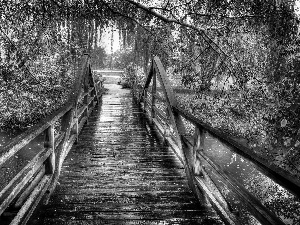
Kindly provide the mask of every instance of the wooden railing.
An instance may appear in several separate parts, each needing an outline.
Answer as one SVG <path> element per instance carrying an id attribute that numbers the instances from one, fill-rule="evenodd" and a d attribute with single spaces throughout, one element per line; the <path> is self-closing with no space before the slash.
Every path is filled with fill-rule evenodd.
<path id="1" fill-rule="evenodd" d="M 229 172 L 219 165 L 205 153 L 205 139 L 208 134 L 226 146 L 234 154 L 249 162 L 254 167 L 250 170 L 257 170 L 273 182 L 275 186 L 279 185 L 285 189 L 286 193 L 299 198 L 300 182 L 284 170 L 259 157 L 251 150 L 235 141 L 230 137 L 216 129 L 204 123 L 188 112 L 188 111 L 178 107 L 175 96 L 165 71 L 159 58 L 154 57 L 146 82 L 143 88 L 139 90 L 134 84 L 133 94 L 143 108 L 145 113 L 159 135 L 174 151 L 183 163 L 190 187 L 201 202 L 210 202 L 221 218 L 226 224 L 273 224 L 285 224 L 278 214 L 268 207 L 256 196 L 251 192 Z M 187 135 L 187 123 L 194 129 L 191 135 Z"/>
<path id="2" fill-rule="evenodd" d="M 68 100 L 64 106 L 41 122 L 15 138 L 2 149 L 0 155 L 0 169 L 21 150 L 25 146 L 31 143 L 37 136 L 44 135 L 44 149 L 39 152 L 29 161 L 25 167 L 14 176 L 0 192 L 0 221 L 5 219 L 8 215 L 11 219 L 10 224 L 26 224 L 35 208 L 39 203 L 43 196 L 46 202 L 56 185 L 63 162 L 74 142 L 77 141 L 78 135 L 89 116 L 102 95 L 103 85 L 101 80 L 95 81 L 91 71 L 90 61 L 88 55 L 84 55 L 82 61 L 82 65 L 77 72 L 77 80 Z"/>

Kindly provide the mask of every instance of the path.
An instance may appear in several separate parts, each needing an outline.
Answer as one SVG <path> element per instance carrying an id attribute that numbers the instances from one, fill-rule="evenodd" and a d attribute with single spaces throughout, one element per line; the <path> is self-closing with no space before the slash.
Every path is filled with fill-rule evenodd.
<path id="1" fill-rule="evenodd" d="M 117 85 L 112 84 L 105 86 L 110 89 L 103 97 L 103 105 L 94 111 L 89 119 L 89 123 L 83 129 L 80 135 L 78 144 L 73 146 L 63 165 L 61 177 L 55 191 L 50 199 L 50 203 L 41 209 L 27 224 L 151 224 L 221 224 L 215 212 L 208 208 L 201 207 L 188 188 L 183 168 L 179 161 L 171 150 L 162 146 L 142 117 L 142 113 L 134 103 L 129 90 L 122 89 Z"/>

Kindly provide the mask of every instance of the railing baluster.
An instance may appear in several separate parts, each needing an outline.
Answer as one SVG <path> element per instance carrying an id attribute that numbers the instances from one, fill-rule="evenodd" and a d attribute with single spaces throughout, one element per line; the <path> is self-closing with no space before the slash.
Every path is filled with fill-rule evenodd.
<path id="1" fill-rule="evenodd" d="M 147 89 L 144 89 L 144 98 L 143 96 L 144 109 L 143 108 L 144 113 L 146 113 L 147 101 Z"/>
<path id="2" fill-rule="evenodd" d="M 73 110 L 74 110 L 73 108 L 67 112 L 66 113 L 62 118 L 61 126 L 62 128 L 62 132 L 65 132 L 65 136 L 63 141 L 64 145 L 64 146 L 61 150 L 63 151 L 59 153 L 58 157 L 60 157 L 59 160 L 58 169 L 60 170 L 61 165 L 67 153 L 65 148 L 66 144 L 68 141 L 70 137 L 71 129 L 70 130 L 71 126 L 73 117 Z"/>
<path id="3" fill-rule="evenodd" d="M 203 130 L 196 126 L 195 129 L 194 137 L 193 150 L 193 166 L 194 174 L 199 176 L 203 176 L 202 170 L 202 166 L 201 163 L 200 158 L 197 153 L 199 151 L 203 151 L 204 149 L 204 142 L 205 134 Z"/>
<path id="4" fill-rule="evenodd" d="M 54 130 L 54 126 L 53 124 L 49 126 L 44 132 L 45 137 L 44 142 L 44 147 L 47 148 L 51 149 L 51 153 L 50 155 L 45 162 L 45 174 L 53 174 L 55 170 L 55 146 Z"/>
<path id="5" fill-rule="evenodd" d="M 72 128 L 72 133 L 76 135 L 76 138 L 75 143 L 79 142 L 78 141 L 78 135 L 79 133 L 78 128 L 79 130 L 78 125 L 78 118 L 79 120 L 78 115 L 78 108 L 77 103 L 74 110 L 74 116 L 73 120 L 75 121 L 75 127 Z"/>
<path id="6" fill-rule="evenodd" d="M 154 110 L 155 103 L 156 97 L 155 99 L 156 91 L 156 73 L 153 74 L 152 82 L 153 80 L 152 89 L 152 97 L 151 112 L 151 121 L 154 117 L 155 119 L 155 108 Z"/>
<path id="7" fill-rule="evenodd" d="M 87 84 L 85 84 L 84 87 L 84 91 L 85 97 L 84 95 L 84 100 L 83 104 L 84 102 L 84 107 L 86 107 L 84 111 L 84 115 L 86 118 L 86 123 L 88 123 L 88 119 L 89 103 L 89 89 Z"/>
<path id="8" fill-rule="evenodd" d="M 170 137 L 170 116 L 167 108 L 166 113 L 166 119 L 167 117 L 166 122 L 164 128 L 164 135 L 163 139 L 164 137 L 164 142 L 166 142 L 166 139 Z"/>

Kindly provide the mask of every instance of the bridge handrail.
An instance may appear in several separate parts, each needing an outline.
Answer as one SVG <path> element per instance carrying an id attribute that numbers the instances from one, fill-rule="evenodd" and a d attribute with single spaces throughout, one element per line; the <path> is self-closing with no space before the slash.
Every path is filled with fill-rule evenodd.
<path id="1" fill-rule="evenodd" d="M 285 224 L 273 212 L 268 209 L 233 177 L 229 173 L 224 171 L 204 154 L 203 149 L 205 134 L 207 132 L 222 142 L 229 146 L 231 150 L 252 162 L 260 169 L 260 171 L 285 188 L 295 196 L 299 197 L 300 184 L 299 180 L 293 178 L 285 171 L 274 166 L 265 160 L 261 158 L 248 148 L 238 143 L 229 136 L 201 121 L 186 110 L 179 107 L 176 101 L 174 93 L 162 64 L 158 57 L 154 57 L 152 61 L 151 67 L 144 86 L 142 90 L 137 90 L 137 85 L 134 85 L 133 90 L 134 95 L 143 106 L 145 112 L 149 118 L 150 122 L 155 126 L 166 143 L 170 145 L 184 165 L 189 184 L 194 193 L 200 200 L 204 196 L 200 193 L 206 193 L 207 198 L 226 224 L 241 224 L 238 214 L 230 205 L 208 174 L 202 162 L 206 162 L 211 167 L 214 174 L 226 184 L 247 207 L 254 217 L 263 224 Z M 160 90 L 162 89 L 165 99 L 167 121 L 161 114 L 163 113 L 154 105 L 157 98 L 157 78 L 160 82 Z M 195 125 L 194 138 L 186 137 L 185 126 L 183 122 L 183 118 Z M 173 127 L 174 136 L 170 135 L 170 123 Z M 152 91 L 148 89 L 152 79 Z M 213 187 L 215 191 L 211 191 L 209 187 Z"/>
<path id="2" fill-rule="evenodd" d="M 31 160 L 24 167 L 0 192 L 0 215 L 5 217 L 5 213 L 9 208 L 18 209 L 17 213 L 10 224 L 25 224 L 38 203 L 47 191 L 49 197 L 56 185 L 62 164 L 73 143 L 77 141 L 78 135 L 93 109 L 101 96 L 103 88 L 103 80 L 95 81 L 92 74 L 89 55 L 85 54 L 82 58 L 81 66 L 77 71 L 75 82 L 74 86 L 70 93 L 68 100 L 66 104 L 42 121 L 29 129 L 15 138 L 2 148 L 0 155 L 0 168 L 12 157 L 20 150 L 38 136 L 44 133 L 44 149 L 40 152 Z M 55 136 L 55 123 L 60 123 L 60 133 Z M 84 90 L 82 92 L 82 85 Z"/>

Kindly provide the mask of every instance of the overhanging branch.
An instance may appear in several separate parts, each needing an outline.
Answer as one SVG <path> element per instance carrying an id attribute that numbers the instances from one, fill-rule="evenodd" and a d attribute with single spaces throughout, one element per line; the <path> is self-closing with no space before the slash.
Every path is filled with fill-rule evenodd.
<path id="1" fill-rule="evenodd" d="M 199 34 L 203 39 L 212 49 L 214 51 L 225 59 L 224 61 L 226 61 L 229 65 L 227 66 L 230 72 L 233 73 L 233 67 L 234 69 L 233 61 L 234 63 L 235 61 L 242 71 L 243 70 L 242 66 L 239 64 L 238 60 L 231 56 L 230 56 L 223 51 L 205 32 L 206 31 L 205 29 L 201 29 L 191 24 L 185 23 L 185 22 L 173 19 L 166 18 L 166 17 L 158 13 L 152 9 L 140 3 L 133 0 L 124 0 L 127 2 L 145 11 L 150 14 L 166 23 L 173 23 L 189 28 Z"/>

